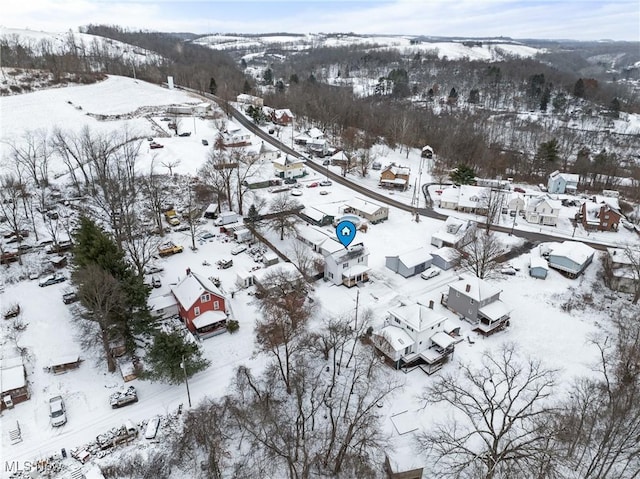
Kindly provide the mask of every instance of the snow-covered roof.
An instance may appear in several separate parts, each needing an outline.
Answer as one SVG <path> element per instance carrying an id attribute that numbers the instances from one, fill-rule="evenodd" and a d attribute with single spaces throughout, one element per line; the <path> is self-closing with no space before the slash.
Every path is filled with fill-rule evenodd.
<path id="1" fill-rule="evenodd" d="M 414 340 L 402 329 L 398 327 L 390 325 L 383 328 L 377 333 L 379 336 L 384 337 L 395 352 L 402 351 L 407 347 L 413 344 Z"/>
<path id="2" fill-rule="evenodd" d="M 464 207 L 471 208 L 486 207 L 487 199 L 489 196 L 489 189 L 482 187 L 470 185 L 461 185 L 459 189 L 460 192 L 458 202 L 458 206 L 464 208 Z"/>
<path id="3" fill-rule="evenodd" d="M 368 200 L 364 200 L 360 198 L 352 198 L 345 203 L 345 206 L 349 207 L 362 212 L 369 215 L 375 215 L 380 209 L 387 210 L 389 209 L 385 206 L 383 206 Z"/>
<path id="4" fill-rule="evenodd" d="M 413 267 L 424 263 L 428 261 L 432 260 L 432 256 L 426 248 L 423 247 L 398 255 L 398 259 L 407 267 Z"/>
<path id="5" fill-rule="evenodd" d="M 348 278 L 352 278 L 359 275 L 363 274 L 369 271 L 370 269 L 367 265 L 359 264 L 357 264 L 347 269 L 342 272 L 342 276 Z"/>
<path id="6" fill-rule="evenodd" d="M 415 303 L 403 305 L 388 310 L 389 314 L 409 326 L 413 329 L 419 332 L 426 330 L 439 323 L 443 322 L 446 318 L 433 310 L 423 305 Z"/>
<path id="7" fill-rule="evenodd" d="M 608 253 L 613 264 L 629 265 L 640 264 L 640 249 L 633 250 L 621 248 L 607 248 Z"/>
<path id="8" fill-rule="evenodd" d="M 198 298 L 205 292 L 209 292 L 223 298 L 224 297 L 218 288 L 214 285 L 212 281 L 205 277 L 195 273 L 191 272 L 176 285 L 170 289 L 182 307 L 188 310 L 192 307 Z"/>
<path id="9" fill-rule="evenodd" d="M 272 161 L 274 165 L 292 167 L 302 167 L 306 161 L 304 159 L 295 157 L 288 155 L 283 156 L 273 160 Z"/>
<path id="10" fill-rule="evenodd" d="M 344 246 L 340 243 L 332 238 L 329 238 L 321 244 L 320 248 L 323 255 L 328 256 L 332 256 L 337 253 L 344 250 Z"/>
<path id="11" fill-rule="evenodd" d="M 401 175 L 406 176 L 410 175 L 410 168 L 408 167 L 397 166 L 392 164 L 392 165 L 387 166 L 383 171 L 389 171 L 395 176 Z"/>
<path id="12" fill-rule="evenodd" d="M 294 280 L 302 278 L 302 276 L 300 272 L 293 263 L 279 263 L 274 265 L 254 271 L 253 274 L 255 281 L 259 283 L 263 281 L 265 277 L 276 274 Z"/>
<path id="13" fill-rule="evenodd" d="M 458 203 L 460 195 L 460 189 L 456 187 L 450 187 L 442 190 L 442 193 L 439 198 L 441 202 L 454 203 Z"/>
<path id="14" fill-rule="evenodd" d="M 315 221 L 320 222 L 325 218 L 326 214 L 319 210 L 313 207 L 306 207 L 301 210 L 301 213 Z"/>
<path id="15" fill-rule="evenodd" d="M 350 159 L 349 158 L 344 151 L 345 150 L 340 150 L 329 158 L 333 161 L 347 161 Z"/>
<path id="16" fill-rule="evenodd" d="M 23 388 L 26 384 L 25 372 L 21 356 L 12 358 L 4 358 L 0 364 L 0 392 L 2 393 L 16 389 Z"/>
<path id="17" fill-rule="evenodd" d="M 340 245 L 340 249 L 330 255 L 335 263 L 343 263 L 355 258 L 361 257 L 369 254 L 368 249 L 361 243 L 354 245 L 350 246 L 346 249 L 336 241 L 336 243 Z M 326 244 L 334 240 L 330 240 L 322 244 L 323 250 Z"/>
<path id="18" fill-rule="evenodd" d="M 446 348 L 455 343 L 455 339 L 450 336 L 446 332 L 440 331 L 433 335 L 430 339 L 436 344 L 441 347 L 446 349 Z"/>
<path id="19" fill-rule="evenodd" d="M 453 262 L 458 260 L 460 256 L 459 252 L 453 248 L 449 247 L 442 247 L 431 253 L 433 257 L 434 256 L 438 256 L 447 262 Z"/>
<path id="20" fill-rule="evenodd" d="M 581 242 L 571 241 L 565 241 L 554 247 L 550 254 L 550 258 L 553 256 L 567 258 L 577 264 L 581 265 L 587 262 L 595 254 L 595 249 Z"/>
<path id="21" fill-rule="evenodd" d="M 294 116 L 290 110 L 288 109 L 278 109 L 274 110 L 274 116 L 279 119 L 280 118 L 284 115 L 289 116 L 287 117 L 293 118 Z"/>
<path id="22" fill-rule="evenodd" d="M 324 133 L 320 130 L 319 129 L 314 127 L 307 131 L 306 133 L 310 138 L 314 139 L 318 139 L 324 137 Z"/>
<path id="23" fill-rule="evenodd" d="M 75 363 L 79 361 L 80 359 L 78 354 L 68 354 L 70 355 L 59 356 L 52 358 L 49 362 L 49 367 Z"/>
<path id="24" fill-rule="evenodd" d="M 482 315 L 492 320 L 497 320 L 507 315 L 511 312 L 511 308 L 507 306 L 504 302 L 500 300 L 496 300 L 481 308 L 479 311 Z"/>
<path id="25" fill-rule="evenodd" d="M 221 321 L 225 320 L 227 317 L 226 313 L 222 311 L 215 311 L 209 310 L 196 317 L 192 322 L 195 328 L 198 329 L 214 324 Z"/>
<path id="26" fill-rule="evenodd" d="M 297 236 L 305 241 L 314 245 L 318 246 L 329 239 L 329 237 L 323 230 L 317 229 L 310 225 L 305 227 L 301 227 L 297 229 Z M 304 208 L 302 211 L 303 213 L 311 218 L 316 219 L 313 215 L 317 212 L 321 215 L 324 215 L 313 208 Z M 324 216 L 321 216 L 318 218 L 319 221 Z"/>
<path id="27" fill-rule="evenodd" d="M 565 182 L 570 183 L 578 183 L 579 179 L 579 174 L 562 173 L 557 170 L 550 174 L 550 178 L 554 179 L 557 178 L 561 178 L 565 180 Z"/>
<path id="28" fill-rule="evenodd" d="M 403 185 L 407 183 L 407 180 L 404 178 L 395 178 L 393 179 L 381 179 L 380 182 L 382 183 L 399 185 Z"/>
<path id="29" fill-rule="evenodd" d="M 152 311 L 155 310 L 161 310 L 173 306 L 177 304 L 175 296 L 168 294 L 163 294 L 165 295 L 160 295 L 148 298 L 147 303 L 149 307 Z"/>
<path id="30" fill-rule="evenodd" d="M 542 268 L 546 270 L 548 270 L 548 266 L 547 261 L 543 258 L 534 254 L 532 254 L 530 258 L 530 268 Z"/>
<path id="31" fill-rule="evenodd" d="M 463 274 L 457 282 L 450 284 L 450 288 L 476 301 L 481 301 L 500 293 L 500 289 L 475 276 L 467 274 Z M 467 291 L 467 287 L 469 287 L 469 291 Z"/>

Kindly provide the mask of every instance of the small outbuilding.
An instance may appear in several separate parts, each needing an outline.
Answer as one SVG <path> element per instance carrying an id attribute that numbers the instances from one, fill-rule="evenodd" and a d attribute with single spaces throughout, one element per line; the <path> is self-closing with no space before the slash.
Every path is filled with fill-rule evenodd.
<path id="1" fill-rule="evenodd" d="M 24 364 L 20 356 L 9 358 L 5 358 L 0 361 L 0 395 L 3 399 L 0 402 L 0 411 L 9 408 L 13 408 L 15 404 L 28 400 L 30 397 Z"/>
<path id="2" fill-rule="evenodd" d="M 546 279 L 548 272 L 549 267 L 546 260 L 541 257 L 536 255 L 532 255 L 530 259 L 529 269 L 529 273 L 532 277 L 540 279 Z"/>
<path id="3" fill-rule="evenodd" d="M 401 254 L 392 256 L 386 256 L 385 264 L 387 268 L 401 275 L 406 278 L 419 274 L 427 269 L 432 263 L 433 257 L 424 247 Z"/>
<path id="4" fill-rule="evenodd" d="M 431 252 L 432 258 L 432 264 L 438 267 L 443 270 L 447 270 L 452 268 L 456 266 L 459 262 L 460 256 L 459 252 L 453 248 L 444 246 L 435 251 Z"/>

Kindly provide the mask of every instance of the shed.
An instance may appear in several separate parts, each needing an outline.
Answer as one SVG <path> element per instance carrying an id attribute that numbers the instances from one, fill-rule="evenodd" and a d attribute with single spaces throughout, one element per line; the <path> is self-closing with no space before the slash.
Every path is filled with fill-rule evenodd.
<path id="1" fill-rule="evenodd" d="M 77 354 L 71 354 L 73 355 L 60 356 L 52 358 L 49 362 L 48 366 L 43 367 L 45 371 L 55 374 L 61 374 L 66 372 L 70 370 L 77 369 L 80 365 L 82 361 Z"/>
<path id="2" fill-rule="evenodd" d="M 277 254 L 274 252 L 270 250 L 268 250 L 268 251 L 264 253 L 262 257 L 262 261 L 265 267 L 271 266 L 276 264 L 279 262 L 279 258 Z"/>
<path id="3" fill-rule="evenodd" d="M 16 404 L 28 400 L 30 396 L 27 385 L 25 368 L 21 356 L 2 359 L 0 363 L 0 396 L 3 398 L 0 402 L 0 410 L 7 408 L 11 408 Z"/>
<path id="4" fill-rule="evenodd" d="M 431 253 L 432 257 L 432 264 L 438 267 L 443 270 L 447 270 L 457 265 L 459 261 L 460 255 L 456 249 L 449 247 L 443 247 Z"/>
<path id="5" fill-rule="evenodd" d="M 66 266 L 67 264 L 67 257 L 63 255 L 54 255 L 49 258 L 49 260 L 54 267 L 57 268 L 62 268 Z"/>
<path id="6" fill-rule="evenodd" d="M 203 217 L 209 219 L 216 219 L 218 215 L 219 211 L 218 205 L 213 203 L 207 207 L 204 213 Z"/>
<path id="7" fill-rule="evenodd" d="M 426 270 L 432 263 L 433 256 L 423 247 L 405 253 L 393 256 L 386 256 L 386 267 L 406 278 L 416 275 Z"/>
<path id="8" fill-rule="evenodd" d="M 531 259 L 530 257 L 529 272 L 530 276 L 540 279 L 546 279 L 548 272 L 548 266 L 547 262 L 544 258 L 532 254 Z"/>
<path id="9" fill-rule="evenodd" d="M 240 243 L 251 241 L 251 240 L 253 236 L 250 230 L 246 228 L 243 228 L 238 230 L 234 231 L 233 235 L 235 240 L 236 241 Z"/>
<path id="10" fill-rule="evenodd" d="M 173 317 L 179 314 L 177 302 L 175 298 L 172 294 L 164 294 L 166 295 L 155 296 L 148 299 L 148 304 L 151 314 L 157 318 L 161 319 L 165 319 Z"/>
<path id="11" fill-rule="evenodd" d="M 254 278 L 253 273 L 244 271 L 237 272 L 236 284 L 239 288 L 244 289 L 249 287 L 254 284 Z"/>

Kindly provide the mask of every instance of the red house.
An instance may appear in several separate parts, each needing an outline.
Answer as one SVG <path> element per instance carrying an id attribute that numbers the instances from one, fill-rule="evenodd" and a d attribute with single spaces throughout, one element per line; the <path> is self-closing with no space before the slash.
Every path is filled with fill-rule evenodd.
<path id="1" fill-rule="evenodd" d="M 189 330 L 203 339 L 226 331 L 227 316 L 226 299 L 217 287 L 207 278 L 188 270 L 187 276 L 170 289 L 177 302 L 179 315 Z"/>
<path id="2" fill-rule="evenodd" d="M 288 109 L 281 109 L 277 110 L 273 110 L 271 113 L 271 118 L 272 122 L 276 124 L 285 126 L 289 124 L 293 121 L 294 117 L 293 113 Z"/>
<path id="3" fill-rule="evenodd" d="M 622 217 L 621 213 L 616 209 L 604 202 L 600 203 L 592 202 L 583 202 L 581 209 L 581 216 L 583 227 L 586 229 L 604 231 L 617 231 Z"/>

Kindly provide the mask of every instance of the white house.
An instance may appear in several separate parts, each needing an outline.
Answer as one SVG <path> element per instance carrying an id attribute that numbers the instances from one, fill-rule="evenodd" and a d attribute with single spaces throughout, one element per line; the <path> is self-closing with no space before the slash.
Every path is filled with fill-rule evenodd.
<path id="1" fill-rule="evenodd" d="M 570 193 L 572 194 L 576 192 L 579 180 L 579 175 L 575 174 L 562 173 L 557 170 L 550 174 L 547 186 L 547 191 L 552 194 L 559 194 Z"/>
<path id="2" fill-rule="evenodd" d="M 250 105 L 256 107 L 264 107 L 264 102 L 262 98 L 246 94 L 239 94 L 237 97 L 237 103 L 244 105 Z"/>
<path id="3" fill-rule="evenodd" d="M 368 273 L 370 269 L 368 265 L 369 250 L 361 243 L 344 248 L 340 245 L 341 249 L 325 255 L 324 280 L 333 282 L 336 285 L 344 285 L 348 287 L 354 286 L 358 283 L 368 281 Z M 333 240 L 322 243 L 321 249 L 333 242 Z"/>
<path id="4" fill-rule="evenodd" d="M 435 246 L 438 248 L 445 246 L 456 248 L 463 246 L 470 242 L 473 238 L 473 234 L 476 228 L 476 223 L 472 221 L 459 219 L 449 216 L 445 222 L 442 228 L 434 233 L 431 238 L 431 245 Z"/>
<path id="5" fill-rule="evenodd" d="M 455 210 L 458 208 L 458 204 L 460 195 L 460 189 L 455 186 L 451 186 L 451 187 L 443 189 L 442 192 L 437 199 L 438 205 L 442 208 Z"/>
<path id="6" fill-rule="evenodd" d="M 556 226 L 561 208 L 561 202 L 557 200 L 553 200 L 546 196 L 535 196 L 530 198 L 525 207 L 525 218 L 528 223 L 540 224 L 550 226 Z"/>
<path id="7" fill-rule="evenodd" d="M 386 356 L 393 364 L 396 369 L 418 365 L 424 365 L 424 370 L 430 374 L 438 370 L 448 361 L 454 350 L 456 339 L 445 331 L 453 329 L 450 321 L 443 315 L 433 310 L 434 301 L 430 301 L 429 307 L 418 304 L 403 305 L 389 310 L 383 327 L 372 334 L 373 345 Z"/>
<path id="8" fill-rule="evenodd" d="M 457 209 L 460 211 L 478 214 L 483 214 L 486 210 L 490 195 L 490 191 L 488 188 L 469 185 L 461 185 L 459 189 L 460 192 L 458 202 Z"/>
<path id="9" fill-rule="evenodd" d="M 265 143 L 263 140 L 259 143 L 249 145 L 246 149 L 246 154 L 257 158 L 260 160 L 273 161 L 279 158 L 282 154 L 279 150 L 274 147 L 269 143 Z"/>
<path id="10" fill-rule="evenodd" d="M 352 198 L 346 202 L 343 211 L 346 213 L 354 214 L 364 219 L 373 224 L 381 222 L 388 219 L 389 215 L 389 208 L 386 206 L 378 204 L 368 199 Z"/>
<path id="11" fill-rule="evenodd" d="M 513 192 L 510 196 L 507 202 L 507 207 L 508 211 L 523 211 L 525 208 L 525 202 L 524 197 L 521 193 Z"/>
<path id="12" fill-rule="evenodd" d="M 229 125 L 225 131 L 219 134 L 221 141 L 225 147 L 236 147 L 247 146 L 251 144 L 251 138 L 250 134 L 244 131 L 239 127 L 235 125 Z"/>
<path id="13" fill-rule="evenodd" d="M 301 158 L 297 158 L 286 154 L 285 156 L 277 158 L 272 161 L 276 176 L 278 176 L 285 179 L 302 177 L 306 174 L 305 164 L 305 160 Z"/>

